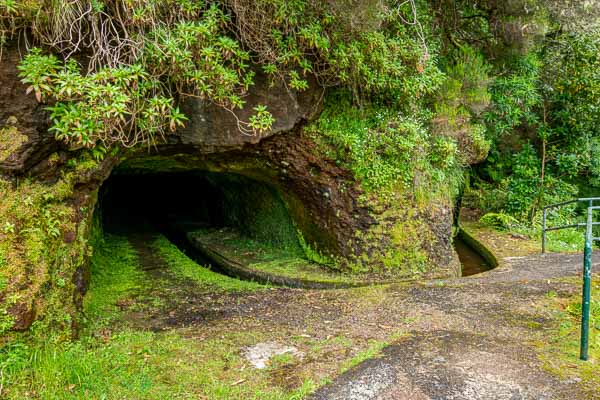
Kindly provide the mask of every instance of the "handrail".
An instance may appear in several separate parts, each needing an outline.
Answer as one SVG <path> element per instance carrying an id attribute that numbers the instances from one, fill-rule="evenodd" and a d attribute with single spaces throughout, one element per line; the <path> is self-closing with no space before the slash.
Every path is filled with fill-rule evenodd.
<path id="1" fill-rule="evenodd" d="M 546 233 L 550 231 L 568 228 L 586 227 L 584 251 L 583 279 L 582 302 L 581 332 L 580 345 L 580 359 L 586 361 L 588 359 L 590 320 L 591 287 L 592 275 L 592 245 L 594 241 L 600 241 L 600 237 L 593 237 L 593 226 L 600 225 L 600 222 L 593 222 L 593 212 L 600 210 L 600 206 L 595 206 L 594 202 L 600 200 L 597 196 L 592 198 L 581 198 L 553 204 L 543 207 L 542 251 L 545 254 L 546 242 Z M 579 202 L 588 202 L 586 223 L 577 223 L 554 227 L 547 227 L 547 211 L 550 209 Z"/>
<path id="2" fill-rule="evenodd" d="M 600 201 L 600 197 L 594 197 L 590 198 L 579 198 L 566 201 L 552 204 L 544 206 L 543 209 L 549 209 L 574 203 L 579 202 L 587 202 Z"/>
<path id="3" fill-rule="evenodd" d="M 592 271 L 592 246 L 594 241 L 599 241 L 600 238 L 594 237 L 592 229 L 594 224 L 593 219 L 593 211 L 600 210 L 600 206 L 593 206 L 593 201 L 590 201 L 590 205 L 587 209 L 587 219 L 585 239 L 584 252 L 583 278 L 582 301 L 581 331 L 580 346 L 580 359 L 584 361 L 588 361 L 589 340 L 590 318 Z"/>
<path id="4" fill-rule="evenodd" d="M 572 199 L 574 200 L 570 200 L 558 203 L 551 204 L 543 207 L 544 211 L 545 210 L 562 206 L 574 203 L 579 202 L 579 199 Z"/>
<path id="5" fill-rule="evenodd" d="M 547 232 L 552 231 L 563 229 L 572 228 L 577 228 L 581 227 L 586 226 L 586 223 L 567 224 L 562 226 L 552 227 L 547 227 L 547 214 L 548 210 L 564 206 L 571 204 L 582 202 L 587 202 L 589 207 L 593 207 L 595 201 L 600 201 L 600 197 L 589 197 L 587 198 L 579 198 L 570 200 L 547 205 L 543 207 L 542 236 L 542 254 L 546 253 Z M 600 223 L 592 223 L 592 225 L 600 225 Z"/>

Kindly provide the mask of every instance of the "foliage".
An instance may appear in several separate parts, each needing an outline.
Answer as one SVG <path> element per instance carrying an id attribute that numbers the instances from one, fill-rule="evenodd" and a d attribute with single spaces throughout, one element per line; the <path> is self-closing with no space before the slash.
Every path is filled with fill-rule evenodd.
<path id="1" fill-rule="evenodd" d="M 485 225 L 498 229 L 503 230 L 509 230 L 519 226 L 519 221 L 513 217 L 509 215 L 500 213 L 488 213 L 481 217 L 479 221 Z"/>
<path id="2" fill-rule="evenodd" d="M 386 0 L 346 0 L 327 2 L 312 0 L 260 0 L 256 1 L 240 0 L 227 0 L 226 4 L 233 10 L 237 32 L 241 42 L 256 55 L 266 73 L 288 75 L 291 88 L 302 89 L 308 84 L 306 77 L 308 73 L 314 73 L 322 86 L 342 86 L 349 87 L 357 99 L 370 94 L 389 93 L 393 96 L 404 94 L 420 96 L 427 91 L 429 76 L 438 74 L 424 39 L 426 34 L 424 26 L 417 18 L 412 2 L 398 3 Z M 423 19 L 426 13 L 418 13 Z M 353 11 L 348 13 L 350 7 Z"/>
<path id="3" fill-rule="evenodd" d="M 404 192 L 433 192 L 443 183 L 452 180 L 457 169 L 456 144 L 451 138 L 442 136 L 432 137 L 420 120 L 413 117 L 403 116 L 398 110 L 373 104 L 363 110 L 353 107 L 346 96 L 339 94 L 327 99 L 325 109 L 320 118 L 305 131 L 322 146 L 324 152 L 331 158 L 351 170 L 367 192 L 378 192 L 382 197 L 397 190 Z"/>
<path id="4" fill-rule="evenodd" d="M 53 55 L 44 56 L 39 49 L 33 49 L 20 64 L 21 75 L 30 92 L 34 92 L 38 101 L 48 97 L 58 102 L 50 108 L 57 138 L 77 146 L 93 147 L 100 142 L 105 148 L 117 143 L 127 146 L 143 143 L 153 144 L 157 136 L 172 131 L 183 124 L 185 117 L 175 105 L 175 95 L 192 96 L 207 99 L 226 108 L 241 108 L 244 104 L 242 97 L 252 83 L 253 73 L 248 70 L 248 53 L 240 49 L 236 41 L 221 34 L 229 19 L 216 6 L 195 11 L 196 20 L 157 26 L 146 33 L 134 62 L 114 65 L 108 62 L 89 72 L 83 72 L 73 57 L 63 64 Z M 263 106 L 259 106 L 248 124 L 240 122 L 240 128 L 262 132 L 269 129 L 274 121 L 271 115 Z M 125 56 L 114 49 L 117 59 Z M 131 16 L 135 22 L 140 18 Z"/>
<path id="5" fill-rule="evenodd" d="M 546 64 L 543 72 L 545 87 L 550 104 L 549 127 L 549 136 L 553 144 L 549 155 L 554 161 L 557 173 L 569 177 L 588 172 L 591 164 L 594 140 L 600 137 L 600 129 L 597 122 L 600 117 L 600 30 L 590 32 L 559 35 L 555 40 L 550 41 L 545 50 Z"/>
<path id="6" fill-rule="evenodd" d="M 435 114 L 432 121 L 432 128 L 435 133 L 453 138 L 459 145 L 461 162 L 466 163 L 471 163 L 485 158 L 490 146 L 483 133 L 486 128 L 477 121 L 490 102 L 490 96 L 488 89 L 490 67 L 481 54 L 472 48 L 464 46 L 457 50 L 453 57 L 446 57 L 449 61 L 445 67 L 446 78 L 438 90 L 436 100 L 434 104 Z"/>
<path id="7" fill-rule="evenodd" d="M 592 31 L 575 35 L 567 33 L 548 38 L 540 54 L 533 52 L 515 58 L 503 65 L 502 75 L 495 80 L 491 87 L 492 105 L 485 115 L 486 125 L 494 144 L 485 165 L 478 169 L 480 176 L 491 185 L 480 184 L 495 203 L 485 210 L 506 212 L 522 220 L 533 221 L 542 205 L 575 197 L 579 191 L 572 181 L 578 176 L 588 176 L 590 184 L 595 182 L 595 164 L 593 156 L 596 151 L 596 127 L 591 126 L 600 104 L 597 87 L 599 37 L 597 32 Z"/>
<path id="8" fill-rule="evenodd" d="M 536 124 L 539 120 L 539 116 L 536 112 L 542 101 L 542 96 L 540 92 L 540 69 L 542 65 L 536 54 L 532 53 L 522 57 L 518 58 L 510 68 L 506 75 L 497 77 L 490 87 L 492 106 L 484 116 L 491 135 L 495 139 L 511 133 L 522 125 L 528 126 Z"/>
<path id="9" fill-rule="evenodd" d="M 309 0 L 217 0 L 193 3 L 188 0 L 112 1 L 97 0 L 88 5 L 85 1 L 40 1 L 16 2 L 5 0 L 0 4 L 0 31 L 5 38 L 27 29 L 39 43 L 62 55 L 64 61 L 35 49 L 25 59 L 21 67 L 21 77 L 40 102 L 44 99 L 58 103 L 51 107 L 56 136 L 75 146 L 95 147 L 100 142 L 105 148 L 115 143 L 127 146 L 143 143 L 150 144 L 183 123 L 185 118 L 175 104 L 186 96 L 200 97 L 232 111 L 244 105 L 243 97 L 253 83 L 254 70 L 250 69 L 250 62 L 258 65 L 267 74 L 284 80 L 291 89 L 304 90 L 309 87 L 309 76 L 315 76 L 322 86 L 344 86 L 350 88 L 356 101 L 371 95 L 383 96 L 395 100 L 405 96 L 419 97 L 431 91 L 430 81 L 440 76 L 425 41 L 426 29 L 418 19 L 414 3 L 372 0 L 328 2 Z M 245 133 L 263 132 L 270 129 L 275 120 L 266 108 L 260 104 L 248 121 L 238 121 L 238 128 Z M 350 17 L 343 11 L 350 5 L 356 12 Z M 90 62 L 79 64 L 83 53 Z"/>
<path id="10" fill-rule="evenodd" d="M 68 143 L 73 147 L 94 147 L 99 144 L 106 149 L 117 143 L 126 146 L 132 146 L 139 143 L 155 144 L 157 135 L 161 135 L 166 131 L 174 131 L 177 127 L 182 126 L 185 118 L 174 104 L 173 99 L 159 95 L 156 89 L 158 82 L 149 82 L 149 74 L 138 65 L 101 70 L 86 76 L 82 75 L 76 62 L 72 60 L 62 65 L 55 56 L 44 56 L 39 49 L 33 49 L 24 59 L 20 67 L 22 80 L 28 87 L 27 91 L 33 91 L 39 101 L 46 97 L 54 98 L 58 103 L 48 108 L 54 125 L 50 128 L 58 139 Z"/>

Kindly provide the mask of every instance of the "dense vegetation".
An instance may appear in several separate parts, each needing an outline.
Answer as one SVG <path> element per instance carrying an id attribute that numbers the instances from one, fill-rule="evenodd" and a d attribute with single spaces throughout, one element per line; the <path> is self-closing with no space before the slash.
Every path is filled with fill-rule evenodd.
<path id="1" fill-rule="evenodd" d="M 177 105 L 186 96 L 200 97 L 232 111 L 245 105 L 243 98 L 258 71 L 285 81 L 290 89 L 304 91 L 315 77 L 320 86 L 339 88 L 326 99 L 324 115 L 310 129 L 327 154 L 348 166 L 369 190 L 409 189 L 413 192 L 429 193 L 442 182 L 458 188 L 461 166 L 483 159 L 492 145 L 489 158 L 475 172 L 472 184 L 477 205 L 486 211 L 503 212 L 530 224 L 543 203 L 574 196 L 581 188 L 600 183 L 600 165 L 594 156 L 599 150 L 597 121 L 600 111 L 599 62 L 600 37 L 593 9 L 524 0 L 507 2 L 477 1 L 473 2 L 354 0 L 320 2 L 310 0 L 128 1 L 88 1 L 1 0 L 0 5 L 0 38 L 4 43 L 17 36 L 28 38 L 33 47 L 20 66 L 22 79 L 40 101 L 49 102 L 55 135 L 75 148 L 90 147 L 99 158 L 111 147 L 154 143 L 187 121 Z M 249 121 L 239 121 L 240 134 L 253 134 L 270 129 L 274 119 L 265 106 L 258 106 Z"/>
<path id="2" fill-rule="evenodd" d="M 361 201 L 386 219 L 406 222 L 381 226 L 395 251 L 370 249 L 368 259 L 353 260 L 356 271 L 367 265 L 383 265 L 386 270 L 408 268 L 402 274 L 415 276 L 426 270 L 427 255 L 424 249 L 433 238 L 418 217 L 421 210 L 450 205 L 463 192 L 464 204 L 489 213 L 482 221 L 535 234 L 539 227 L 540 209 L 546 203 L 592 192 L 600 182 L 600 129 L 595 122 L 600 118 L 600 33 L 597 14 L 593 9 L 532 0 L 496 1 L 293 0 L 167 0 L 76 0 L 0 0 L 0 48 L 26 44 L 19 75 L 30 93 L 50 111 L 53 132 L 74 154 L 73 160 L 99 160 L 126 147 L 154 145 L 188 121 L 178 106 L 189 97 L 197 97 L 237 114 L 258 73 L 283 82 L 289 90 L 304 91 L 312 85 L 323 89 L 323 112 L 302 131 L 313 143 L 316 156 L 328 158 L 351 171 L 364 191 Z M 57 228 L 62 215 L 48 211 L 64 198 L 42 185 L 27 202 L 40 204 L 41 219 L 28 212 L 21 193 L 7 195 L 1 211 L 6 214 L 0 263 L 16 265 L 17 255 L 39 266 L 57 262 L 52 250 L 61 246 Z M 248 120 L 238 120 L 239 135 L 255 135 L 270 129 L 275 119 L 266 106 L 258 105 Z M 0 149 L 0 156 L 24 141 L 13 129 L 1 129 L 0 138 L 14 137 L 8 150 Z M 0 330 L 12 324 L 6 308 L 18 302 L 10 296 L 0 312 Z M 18 287 L 17 279 L 8 280 L 9 268 L 0 275 L 0 286 Z M 93 169 L 93 162 L 68 167 L 77 171 Z M 552 217 L 574 219 L 573 208 Z M 393 204 L 405 204 L 403 211 L 393 214 Z M 368 242 L 372 232 L 354 232 Z M 36 245 L 18 247 L 19 239 Z M 62 275 L 55 278 L 58 286 L 67 278 Z M 84 249 L 85 231 L 78 236 Z M 475 165 L 465 178 L 465 166 Z M 576 236 L 566 233 L 563 239 L 570 241 Z M 72 193 L 72 186 L 59 192 Z"/>
<path id="3" fill-rule="evenodd" d="M 364 194 L 359 201 L 385 222 L 376 226 L 394 251 L 371 249 L 348 266 L 359 273 L 374 265 L 395 276 L 414 277 L 428 272 L 426 246 L 435 241 L 418 213 L 438 206 L 450 208 L 456 200 L 481 211 L 483 224 L 539 235 L 541 207 L 551 202 L 594 193 L 600 185 L 600 6 L 595 2 L 513 0 L 0 0 L 0 51 L 19 45 L 24 54 L 18 70 L 28 92 L 50 112 L 52 133 L 68 146 L 71 157 L 56 181 L 49 185 L 26 178 L 16 183 L 0 180 L 0 336 L 14 328 L 13 306 L 35 306 L 39 317 L 30 330 L 31 338 L 19 338 L 0 350 L 0 395 L 45 398 L 114 393 L 113 397 L 169 397 L 176 384 L 179 396 L 203 395 L 218 399 L 253 395 L 260 398 L 300 398 L 316 384 L 308 379 L 290 393 L 272 392 L 264 376 L 248 370 L 241 375 L 252 384 L 243 387 L 220 382 L 221 365 L 211 365 L 217 358 L 227 365 L 225 379 L 233 380 L 240 356 L 232 350 L 250 339 L 235 337 L 225 346 L 220 342 L 200 343 L 179 335 L 160 335 L 124 329 L 113 336 L 103 336 L 104 329 L 119 318 L 116 302 L 127 302 L 146 283 L 136 268 L 138 261 L 127 240 L 111 236 L 99 241 L 92 263 L 92 287 L 84 307 L 87 321 L 73 321 L 79 310 L 63 296 L 74 292 L 73 276 L 90 254 L 91 226 L 75 223 L 70 197 L 105 157 L 136 147 L 156 145 L 189 121 L 179 106 L 189 98 L 198 98 L 230 112 L 237 119 L 239 135 L 259 135 L 270 130 L 276 120 L 267 107 L 259 104 L 246 121 L 236 117 L 259 74 L 285 83 L 287 90 L 301 92 L 316 87 L 322 91 L 323 112 L 301 130 L 316 155 L 333 161 L 352 173 Z M 261 285 L 233 280 L 198 267 L 162 238 L 153 244 L 175 275 L 192 280 L 215 291 L 249 292 L 266 289 Z M 271 204 L 265 211 L 275 226 L 310 258 L 323 264 L 334 262 L 282 223 Z M 0 162 L 28 139 L 13 127 L 0 129 Z M 578 304 L 569 302 L 557 340 L 566 340 L 572 352 Z M 582 235 L 561 232 L 559 250 L 569 249 Z M 579 216 L 574 206 L 551 216 L 566 222 Z M 178 354 L 207 366 L 201 372 L 166 353 Z M 78 322 L 85 322 L 82 342 L 68 342 Z M 94 210 L 79 208 L 83 221 L 90 221 Z M 368 243 L 374 232 L 351 232 Z M 593 308 L 594 326 L 600 318 L 597 297 Z M 74 233 L 69 245 L 63 239 L 63 232 Z M 60 161 L 56 155 L 49 158 L 48 166 Z M 157 375 L 167 376 L 167 382 L 154 380 Z"/>
<path id="4" fill-rule="evenodd" d="M 179 111 L 178 103 L 188 96 L 199 97 L 232 111 L 244 105 L 244 97 L 258 72 L 283 80 L 290 89 L 302 91 L 313 81 L 325 88 L 341 88 L 341 102 L 347 110 L 340 115 L 325 114 L 317 128 L 335 152 L 348 145 L 352 148 L 348 163 L 368 189 L 388 187 L 413 180 L 416 184 L 443 181 L 451 168 L 458 167 L 456 138 L 437 131 L 434 140 L 429 140 L 428 124 L 434 110 L 431 99 L 441 88 L 440 113 L 465 114 L 465 104 L 447 98 L 463 90 L 468 98 L 477 89 L 461 87 L 468 71 L 457 69 L 446 78 L 440 68 L 431 18 L 425 3 L 370 0 L 326 2 L 314 1 L 258 1 L 228 0 L 197 2 L 186 0 L 156 1 L 33 1 L 19 2 L 4 0 L 0 3 L 0 32 L 4 41 L 20 35 L 29 39 L 33 47 L 20 65 L 22 79 L 39 101 L 48 102 L 56 136 L 76 149 L 85 147 L 93 149 L 95 157 L 101 157 L 110 147 L 152 144 L 185 123 L 186 117 Z M 270 111 L 259 105 L 248 121 L 239 121 L 240 134 L 255 134 L 269 129 L 274 121 Z M 400 152 L 411 149 L 420 154 L 417 174 L 396 157 Z M 479 143 L 483 140 L 480 129 L 465 128 L 462 116 L 460 125 Z M 349 119 L 357 128 L 336 127 L 336 119 Z M 366 137 L 383 138 L 382 132 L 395 133 L 380 143 L 368 141 Z M 365 172 L 363 163 L 376 159 L 376 165 Z M 398 138 L 405 142 L 401 150 L 395 147 Z M 356 12 L 348 15 L 348 6 Z"/>

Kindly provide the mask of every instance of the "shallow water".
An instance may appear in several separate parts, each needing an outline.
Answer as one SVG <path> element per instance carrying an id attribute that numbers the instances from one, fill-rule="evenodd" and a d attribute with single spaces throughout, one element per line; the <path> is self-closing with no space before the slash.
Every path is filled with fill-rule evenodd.
<path id="1" fill-rule="evenodd" d="M 454 240 L 454 246 L 462 266 L 462 276 L 469 276 L 481 273 L 490 270 L 491 266 L 487 263 L 485 259 L 475 251 L 462 240 L 457 237 Z"/>

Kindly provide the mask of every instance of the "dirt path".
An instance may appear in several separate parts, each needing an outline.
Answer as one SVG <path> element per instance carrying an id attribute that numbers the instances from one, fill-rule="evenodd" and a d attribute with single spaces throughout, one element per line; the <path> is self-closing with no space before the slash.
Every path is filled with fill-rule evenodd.
<path id="1" fill-rule="evenodd" d="M 245 332 L 297 348 L 306 356 L 273 372 L 273 385 L 292 388 L 308 377 L 316 382 L 336 378 L 315 392 L 310 398 L 355 400 L 380 399 L 454 399 L 459 400 L 492 399 L 600 399 L 600 393 L 592 393 L 576 379 L 560 379 L 545 371 L 536 353 L 534 343 L 543 340 L 553 326 L 553 316 L 543 305 L 547 294 L 568 298 L 580 289 L 560 278 L 577 276 L 581 268 L 581 255 L 546 255 L 504 259 L 501 268 L 475 277 L 456 280 L 325 291 L 276 288 L 247 293 L 215 293 L 192 282 L 176 277 L 152 251 L 149 238 L 137 235 L 129 239 L 139 253 L 142 267 L 154 283 L 148 296 L 160 299 L 159 305 L 130 313 L 128 319 L 132 325 L 159 331 L 177 329 L 192 337 L 217 338 L 229 332 Z M 359 355 L 374 341 L 391 342 L 381 357 L 369 359 L 340 374 L 340 366 Z"/>
<path id="2" fill-rule="evenodd" d="M 447 286 L 436 282 L 410 288 L 404 306 L 412 309 L 415 316 L 420 315 L 420 322 L 414 325 L 410 337 L 386 348 L 383 357 L 369 360 L 337 378 L 333 383 L 320 389 L 310 399 L 336 400 L 399 399 L 405 400 L 448 399 L 458 400 L 493 399 L 517 400 L 522 399 L 599 399 L 600 393 L 593 393 L 579 386 L 577 379 L 561 380 L 545 371 L 531 344 L 540 339 L 551 326 L 551 316 L 540 311 L 536 304 L 546 293 L 557 292 L 560 297 L 572 295 L 573 287 L 556 279 L 576 276 L 581 270 L 581 255 L 548 254 L 536 256 L 505 258 L 500 268 L 472 278 L 449 281 Z"/>

